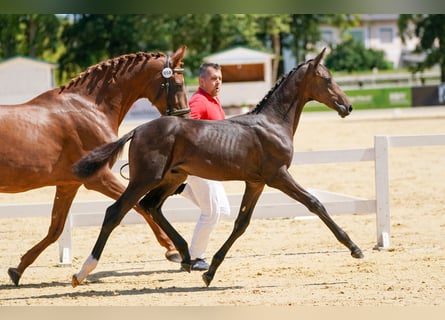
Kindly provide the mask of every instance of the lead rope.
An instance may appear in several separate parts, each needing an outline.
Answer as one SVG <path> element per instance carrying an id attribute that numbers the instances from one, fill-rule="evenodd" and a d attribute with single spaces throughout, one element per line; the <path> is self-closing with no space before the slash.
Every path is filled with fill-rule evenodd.
<path id="1" fill-rule="evenodd" d="M 129 180 L 129 177 L 124 176 L 124 175 L 122 171 L 123 169 L 129 165 L 129 163 L 124 163 L 126 164 L 122 165 L 119 172 L 122 178 L 126 180 Z"/>

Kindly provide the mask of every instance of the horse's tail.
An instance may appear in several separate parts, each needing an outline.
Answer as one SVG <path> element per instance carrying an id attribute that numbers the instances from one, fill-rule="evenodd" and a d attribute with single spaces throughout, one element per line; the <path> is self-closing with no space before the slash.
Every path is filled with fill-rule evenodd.
<path id="1" fill-rule="evenodd" d="M 115 141 L 101 146 L 95 149 L 82 158 L 73 165 L 72 170 L 74 174 L 80 178 L 86 178 L 91 176 L 108 163 L 112 161 L 114 163 L 117 158 L 122 151 L 124 146 L 126 142 L 132 139 L 134 135 L 134 130 L 133 130 L 123 136 L 119 139 Z"/>

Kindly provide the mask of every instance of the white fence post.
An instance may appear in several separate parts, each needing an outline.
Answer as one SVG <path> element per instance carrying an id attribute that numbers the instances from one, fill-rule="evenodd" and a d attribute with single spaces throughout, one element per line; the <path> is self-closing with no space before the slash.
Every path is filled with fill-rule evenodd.
<path id="1" fill-rule="evenodd" d="M 69 213 L 66 219 L 63 232 L 62 233 L 58 240 L 59 248 L 59 260 L 60 264 L 64 265 L 68 265 L 71 264 L 72 260 L 72 238 L 71 231 L 73 226 L 72 225 L 72 215 L 73 214 Z"/>
<path id="2" fill-rule="evenodd" d="M 390 208 L 389 185 L 389 177 L 388 156 L 389 140 L 387 136 L 375 136 L 374 146 L 375 154 L 375 182 L 376 204 L 376 214 L 377 236 L 377 240 L 376 249 L 388 249 L 390 246 Z"/>

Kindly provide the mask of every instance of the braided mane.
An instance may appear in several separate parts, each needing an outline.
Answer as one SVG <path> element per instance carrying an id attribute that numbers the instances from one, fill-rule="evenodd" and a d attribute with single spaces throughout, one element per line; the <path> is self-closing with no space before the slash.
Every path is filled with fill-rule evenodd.
<path id="1" fill-rule="evenodd" d="M 153 58 L 156 59 L 166 55 L 160 52 L 153 53 L 151 52 L 136 52 L 138 53 L 125 54 L 118 57 L 112 58 L 89 67 L 83 72 L 76 77 L 70 80 L 68 84 L 60 86 L 60 93 L 71 88 L 84 84 L 86 79 L 90 78 L 89 94 L 93 91 L 96 83 L 104 77 L 111 70 L 111 77 L 108 82 L 113 82 L 120 70 L 121 75 L 126 72 L 131 71 L 134 66 L 143 60 L 149 60 Z M 92 80 L 96 81 L 91 85 Z"/>

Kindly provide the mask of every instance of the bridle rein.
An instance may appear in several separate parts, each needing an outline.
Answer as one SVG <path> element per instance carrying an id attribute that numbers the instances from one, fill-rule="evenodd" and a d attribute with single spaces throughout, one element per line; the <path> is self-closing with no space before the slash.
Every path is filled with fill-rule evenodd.
<path id="1" fill-rule="evenodd" d="M 171 116 L 180 116 L 185 114 L 190 113 L 190 108 L 175 110 L 169 103 L 170 99 L 169 95 L 171 94 L 170 87 L 170 82 L 172 81 L 172 77 L 174 73 L 183 73 L 185 69 L 181 68 L 173 68 L 175 69 L 170 68 L 170 57 L 171 56 L 167 55 L 165 64 L 163 69 L 161 73 L 165 81 L 161 85 L 160 89 L 156 97 L 155 101 L 157 101 L 161 95 L 164 88 L 166 90 L 167 108 L 166 115 Z M 129 180 L 129 178 L 124 175 L 122 170 L 129 164 L 127 163 L 123 164 L 120 169 L 120 174 L 123 179 Z"/>

